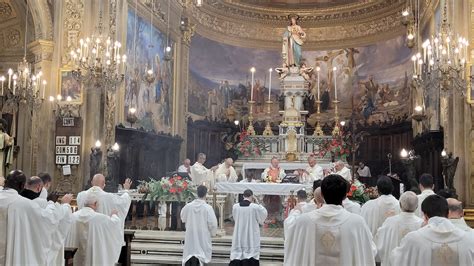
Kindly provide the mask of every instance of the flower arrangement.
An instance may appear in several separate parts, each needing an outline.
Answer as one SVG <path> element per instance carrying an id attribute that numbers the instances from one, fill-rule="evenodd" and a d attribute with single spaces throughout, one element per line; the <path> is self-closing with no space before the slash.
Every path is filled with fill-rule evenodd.
<path id="1" fill-rule="evenodd" d="M 357 180 L 353 180 L 355 181 L 351 182 L 351 187 L 348 193 L 347 192 L 347 197 L 351 200 L 356 201 L 360 203 L 364 203 L 371 199 L 369 197 L 369 196 L 366 192 L 365 185 L 359 181 Z"/>
<path id="2" fill-rule="evenodd" d="M 322 144 L 321 145 L 320 152 L 319 156 L 323 157 L 328 153 L 330 153 L 332 157 L 339 158 L 345 160 L 350 154 L 350 148 L 345 139 L 343 136 L 337 136 L 330 139 L 324 140 Z"/>
<path id="3" fill-rule="evenodd" d="M 249 157 L 254 157 L 261 156 L 262 152 L 259 146 L 252 141 L 246 131 L 242 131 L 244 132 L 241 132 L 239 137 L 239 141 L 236 146 L 236 151 L 238 156 Z"/>
<path id="4" fill-rule="evenodd" d="M 152 178 L 147 182 L 142 180 L 139 190 L 140 193 L 145 193 L 144 199 L 154 200 L 171 201 L 179 201 L 183 202 L 192 200 L 196 198 L 195 191 L 192 191 L 190 182 L 184 178 L 178 175 L 175 175 L 170 177 L 164 177 L 158 180 Z"/>
<path id="5" fill-rule="evenodd" d="M 379 196 L 377 187 L 369 187 L 365 189 L 365 193 L 367 194 L 370 199 L 375 199 L 379 197 L 377 196 Z"/>

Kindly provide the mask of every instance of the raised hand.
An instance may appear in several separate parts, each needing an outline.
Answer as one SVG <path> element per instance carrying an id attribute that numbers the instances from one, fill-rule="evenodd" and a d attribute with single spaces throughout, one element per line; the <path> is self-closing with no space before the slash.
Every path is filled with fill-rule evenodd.
<path id="1" fill-rule="evenodd" d="M 72 194 L 68 193 L 70 194 L 65 194 L 61 199 L 61 203 L 66 204 L 70 204 L 72 200 L 73 196 L 73 194 Z"/>
<path id="2" fill-rule="evenodd" d="M 124 183 L 123 186 L 123 187 L 125 190 L 129 190 L 131 186 L 132 182 L 133 181 L 129 178 L 127 178 Z"/>
<path id="3" fill-rule="evenodd" d="M 118 215 L 118 210 L 114 209 L 111 211 L 111 216 L 116 215 Z"/>

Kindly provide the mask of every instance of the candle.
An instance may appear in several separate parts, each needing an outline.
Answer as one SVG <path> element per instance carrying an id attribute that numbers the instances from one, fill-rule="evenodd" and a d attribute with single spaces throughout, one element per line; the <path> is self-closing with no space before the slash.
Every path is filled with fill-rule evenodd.
<path id="1" fill-rule="evenodd" d="M 0 77 L 1 85 L 1 94 L 3 97 L 4 93 L 4 85 L 5 77 L 3 76 Z"/>
<path id="2" fill-rule="evenodd" d="M 10 68 L 8 71 L 8 77 L 9 75 L 8 82 L 8 88 L 11 88 L 11 79 L 13 74 L 13 70 Z"/>
<path id="3" fill-rule="evenodd" d="M 43 100 L 45 97 L 45 87 L 47 83 L 46 80 L 43 80 L 42 82 L 43 86 L 42 97 Z"/>
<path id="4" fill-rule="evenodd" d="M 335 92 L 335 101 L 337 101 L 337 80 L 336 75 L 337 77 L 337 71 L 336 73 L 337 68 L 335 67 L 333 67 L 334 84 Z"/>
<path id="5" fill-rule="evenodd" d="M 16 89 L 17 80 L 16 82 L 17 79 L 17 75 L 15 73 L 13 76 L 13 95 L 15 95 Z"/>
<path id="6" fill-rule="evenodd" d="M 255 67 L 253 67 L 250 69 L 251 73 L 251 85 L 250 83 L 251 89 L 251 101 L 253 101 L 253 95 L 254 79 Z"/>
<path id="7" fill-rule="evenodd" d="M 316 67 L 317 75 L 317 100 L 320 101 L 320 78 L 319 74 L 320 68 L 319 66 Z"/>
<path id="8" fill-rule="evenodd" d="M 272 77 L 272 73 L 273 69 L 271 67 L 269 70 L 269 90 L 268 97 L 268 101 L 271 101 L 271 87 Z"/>

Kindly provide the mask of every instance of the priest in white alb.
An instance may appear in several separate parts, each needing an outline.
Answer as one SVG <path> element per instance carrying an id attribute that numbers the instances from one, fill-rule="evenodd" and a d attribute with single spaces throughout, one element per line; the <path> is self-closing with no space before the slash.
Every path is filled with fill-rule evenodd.
<path id="1" fill-rule="evenodd" d="M 186 224 L 186 231 L 183 252 L 182 264 L 188 266 L 194 266 L 208 264 L 212 258 L 212 241 L 211 237 L 215 236 L 217 231 L 217 219 L 213 209 L 210 205 L 206 203 L 207 187 L 202 185 L 197 188 L 197 194 L 198 198 L 191 202 L 185 205 L 181 211 L 181 221 Z"/>
<path id="2" fill-rule="evenodd" d="M 389 265 L 390 254 L 400 243 L 404 236 L 410 232 L 418 230 L 422 226 L 423 220 L 415 215 L 414 211 L 418 208 L 418 199 L 416 194 L 410 190 L 401 195 L 399 202 L 401 210 L 400 214 L 387 218 L 383 224 L 378 230 L 374 239 L 378 252 L 378 257 L 380 260 L 382 266 Z"/>
<path id="3" fill-rule="evenodd" d="M 448 217 L 451 222 L 460 229 L 466 231 L 472 231 L 472 228 L 468 225 L 464 219 L 464 212 L 462 204 L 463 203 L 453 198 L 449 198 L 447 199 L 449 210 L 449 212 Z"/>
<path id="4" fill-rule="evenodd" d="M 48 259 L 52 246 L 52 237 L 59 223 L 58 212 L 51 206 L 42 209 L 36 202 L 20 196 L 18 192 L 22 190 L 26 181 L 25 175 L 20 170 L 14 170 L 7 175 L 4 189 L 0 191 L 0 265 L 48 265 Z M 70 208 L 69 204 L 72 198 L 71 194 L 63 197 L 64 208 Z"/>
<path id="5" fill-rule="evenodd" d="M 297 203 L 293 209 L 289 212 L 288 216 L 285 220 L 284 223 L 284 229 L 286 228 L 285 224 L 290 224 L 294 223 L 294 221 L 300 214 L 304 213 L 303 209 L 308 209 L 304 207 L 308 206 L 306 205 L 312 204 L 307 202 L 307 194 L 305 190 L 300 190 L 298 191 L 297 192 Z M 286 230 L 284 230 L 285 237 L 286 239 Z"/>
<path id="6" fill-rule="evenodd" d="M 390 257 L 390 264 L 396 266 L 406 266 L 429 265 L 439 266 L 450 265 L 457 265 L 461 266 L 468 265 L 474 265 L 474 233 L 470 231 L 463 231 L 451 223 L 447 217 L 449 212 L 447 200 L 439 195 L 434 194 L 425 198 L 421 206 L 424 217 L 425 226 L 416 231 L 408 233 L 402 240 L 399 246 L 394 249 Z"/>
<path id="7" fill-rule="evenodd" d="M 267 216 L 267 210 L 256 201 L 251 190 L 248 189 L 243 192 L 243 199 L 240 203 L 236 203 L 233 207 L 233 215 L 235 223 L 232 239 L 232 244 L 230 258 L 230 266 L 251 265 L 258 263 L 260 256 L 260 227 L 264 222 Z"/>
<path id="8" fill-rule="evenodd" d="M 320 188 L 322 180 L 315 180 L 312 187 L 313 189 L 313 198 L 305 205 L 301 208 L 302 213 L 305 213 L 313 211 L 319 208 L 324 204 L 324 200 L 321 193 L 321 188 Z"/>
<path id="9" fill-rule="evenodd" d="M 360 215 L 361 211 L 361 205 L 357 202 L 353 201 L 346 197 L 343 201 L 342 204 L 343 208 L 352 213 Z M 347 184 L 347 192 L 348 194 L 351 188 L 351 185 L 348 181 Z"/>
<path id="10" fill-rule="evenodd" d="M 323 168 L 317 164 L 317 161 L 315 156 L 312 155 L 308 157 L 308 166 L 305 170 L 303 175 L 305 183 L 312 183 L 316 180 L 322 180 L 324 177 Z"/>
<path id="11" fill-rule="evenodd" d="M 421 205 L 425 198 L 431 195 L 435 194 L 433 190 L 434 186 L 434 180 L 432 176 L 432 175 L 425 173 L 420 176 L 419 181 L 419 189 L 421 190 L 421 194 L 418 195 L 418 207 L 416 212 L 415 212 L 418 217 L 423 218 L 423 214 L 421 210 Z"/>
<path id="12" fill-rule="evenodd" d="M 334 166 L 334 174 L 336 174 L 342 176 L 346 181 L 351 182 L 352 180 L 351 170 L 350 169 L 346 167 L 345 163 L 342 161 L 340 160 L 336 162 Z"/>
<path id="13" fill-rule="evenodd" d="M 392 182 L 390 178 L 386 176 L 380 176 L 377 182 L 377 187 L 379 195 L 377 199 L 370 200 L 363 205 L 361 209 L 361 215 L 367 223 L 371 232 L 374 237 L 378 229 L 388 217 L 396 215 L 400 213 L 400 208 L 398 200 L 391 194 L 394 188 Z"/>
<path id="14" fill-rule="evenodd" d="M 237 182 L 238 177 L 236 172 L 233 166 L 233 158 L 226 158 L 222 164 L 219 164 L 214 174 L 214 185 L 211 187 L 214 187 L 216 183 L 233 183 Z M 224 206 L 224 219 L 230 219 L 232 216 L 232 210 L 234 202 L 234 194 L 227 194 Z"/>
<path id="15" fill-rule="evenodd" d="M 346 196 L 347 182 L 340 175 L 330 175 L 324 178 L 321 185 L 321 191 L 326 203 L 321 208 L 311 212 L 302 214 L 294 220 L 293 224 L 285 224 L 286 236 L 284 250 L 284 265 L 288 266 L 311 265 L 375 265 L 374 258 L 376 251 L 371 234 L 363 218 L 358 215 L 350 213 L 342 207 L 342 201 Z"/>
<path id="16" fill-rule="evenodd" d="M 77 196 L 77 204 L 79 209 L 84 207 L 86 196 L 89 194 L 93 194 L 97 196 L 98 202 L 97 212 L 107 215 L 111 214 L 112 210 L 117 210 L 117 215 L 121 221 L 122 235 L 123 237 L 125 221 L 131 204 L 131 198 L 127 192 L 130 188 L 132 183 L 131 179 L 126 179 L 123 186 L 125 193 L 119 195 L 112 193 L 105 192 L 103 189 L 105 188 L 105 177 L 101 174 L 97 174 L 93 176 L 91 183 L 92 187 L 85 191 L 80 192 Z M 122 242 L 124 245 L 125 243 L 123 240 Z"/>
<path id="17" fill-rule="evenodd" d="M 66 240 L 66 246 L 71 247 L 77 247 L 78 249 L 74 257 L 74 265 L 90 265 L 113 266 L 117 263 L 120 255 L 122 244 L 124 238 L 122 230 L 122 223 L 117 210 L 112 210 L 108 215 L 97 212 L 101 202 L 98 197 L 98 194 L 92 193 L 87 193 L 83 199 L 83 205 L 81 209 L 73 214 L 71 230 Z"/>
<path id="18" fill-rule="evenodd" d="M 211 187 L 209 183 L 210 182 L 212 181 L 213 177 L 213 173 L 217 168 L 217 166 L 215 166 L 210 169 L 206 168 L 204 164 L 206 161 L 206 155 L 203 153 L 199 153 L 197 157 L 197 160 L 193 166 L 192 164 L 191 171 L 192 181 L 194 185 L 198 186 L 201 185 L 205 185 L 209 187 Z"/>

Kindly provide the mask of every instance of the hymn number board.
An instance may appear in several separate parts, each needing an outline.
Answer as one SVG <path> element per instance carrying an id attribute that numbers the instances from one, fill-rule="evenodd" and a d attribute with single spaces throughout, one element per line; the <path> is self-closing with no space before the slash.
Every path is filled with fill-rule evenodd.
<path id="1" fill-rule="evenodd" d="M 56 122 L 55 152 L 55 161 L 57 165 L 76 165 L 80 164 L 81 160 L 81 155 L 80 157 L 82 139 L 81 135 L 82 131 L 82 120 L 79 118 L 59 118 Z"/>

